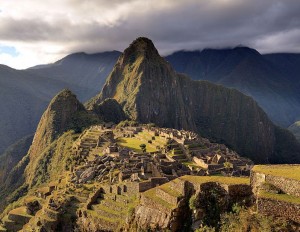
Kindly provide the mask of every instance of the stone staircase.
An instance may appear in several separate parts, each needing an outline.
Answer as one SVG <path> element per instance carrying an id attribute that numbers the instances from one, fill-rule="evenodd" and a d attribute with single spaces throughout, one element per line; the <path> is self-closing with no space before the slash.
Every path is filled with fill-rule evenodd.
<path id="1" fill-rule="evenodd" d="M 171 160 L 173 161 L 177 161 L 182 163 L 183 162 L 187 162 L 188 160 L 186 153 L 187 153 L 186 150 L 185 150 L 183 145 L 176 143 L 177 144 L 172 144 L 172 149 L 169 153 L 167 157 Z"/>
<path id="2" fill-rule="evenodd" d="M 88 159 L 89 157 L 101 154 L 104 146 L 105 142 L 100 139 L 99 139 L 103 132 L 102 130 L 96 129 L 92 127 L 84 132 L 84 134 L 79 138 L 77 142 L 75 142 L 75 147 L 76 145 L 80 156 Z"/>
<path id="3" fill-rule="evenodd" d="M 129 214 L 129 210 L 134 208 L 136 201 L 136 197 L 133 195 L 124 192 L 120 194 L 107 192 L 106 193 L 102 192 L 96 200 L 90 207 L 87 211 L 88 217 L 92 217 L 97 218 L 98 226 L 101 226 L 101 231 L 116 231 L 116 229 L 125 224 Z"/>

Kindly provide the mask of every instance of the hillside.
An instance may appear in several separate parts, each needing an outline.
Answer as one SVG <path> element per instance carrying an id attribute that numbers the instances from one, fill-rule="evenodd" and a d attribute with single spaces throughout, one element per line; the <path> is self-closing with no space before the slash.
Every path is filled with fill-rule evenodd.
<path id="1" fill-rule="evenodd" d="M 173 232 L 182 231 L 189 227 L 199 228 L 200 223 L 212 227 L 220 228 L 220 231 L 228 231 L 227 227 L 237 229 L 242 227 L 242 232 L 267 229 L 267 231 L 279 230 L 288 231 L 297 231 L 299 220 L 299 196 L 293 196 L 289 186 L 281 184 L 278 179 L 288 177 L 289 185 L 293 184 L 290 179 L 299 181 L 299 174 L 290 172 L 299 169 L 299 165 L 285 165 L 284 167 L 271 165 L 265 167 L 255 166 L 250 177 L 244 176 L 250 174 L 249 165 L 251 161 L 242 157 L 222 144 L 217 144 L 189 131 L 155 127 L 151 124 L 142 125 L 131 121 L 124 121 L 115 126 L 99 124 L 88 127 L 80 133 L 69 131 L 59 136 L 47 147 L 39 158 L 39 166 L 34 167 L 30 164 L 36 160 L 30 159 L 28 164 L 37 182 L 33 183 L 0 214 L 0 231 L 87 231 L 145 231 L 168 230 Z M 274 183 L 281 193 L 274 194 L 274 189 L 265 195 L 254 198 L 256 187 L 262 188 L 265 180 L 256 177 L 259 170 L 277 177 Z M 208 168 L 203 168 L 191 159 L 191 157 L 207 158 L 210 163 Z M 286 209 L 287 205 L 292 210 L 281 210 L 273 211 L 268 208 L 268 201 L 272 201 L 272 207 L 279 208 L 277 202 Z M 232 164 L 231 168 L 226 167 L 225 157 Z M 266 181 L 272 180 L 266 174 Z M 277 220 L 273 215 L 283 217 Z M 142 148 L 141 144 L 145 144 L 146 150 Z M 259 211 L 255 210 L 258 202 Z M 70 94 L 67 99 L 73 99 Z M 263 182 L 254 186 L 258 181 Z M 294 192 L 298 194 L 298 187 Z"/>
<path id="2" fill-rule="evenodd" d="M 28 135 L 23 138 L 7 148 L 4 153 L 0 156 L 0 183 L 6 182 L 5 181 L 5 180 L 10 171 L 16 166 L 18 162 L 22 160 L 22 159 L 27 153 L 31 144 L 33 139 L 33 135 Z"/>
<path id="3" fill-rule="evenodd" d="M 231 49 L 205 49 L 201 51 L 188 52 L 184 51 L 178 52 L 166 57 L 166 60 L 170 62 L 178 72 L 185 73 L 195 80 L 208 80 L 215 83 L 234 88 L 254 98 L 267 114 L 273 122 L 281 126 L 287 127 L 295 121 L 300 115 L 300 106 L 299 83 L 298 78 L 300 74 L 299 65 L 299 55 L 294 54 L 280 54 L 262 55 L 255 50 L 245 47 L 238 47 Z"/>
<path id="4" fill-rule="evenodd" d="M 194 81 L 186 76 L 176 73 L 166 60 L 160 57 L 152 42 L 146 38 L 137 38 L 124 52 L 120 57 L 101 92 L 87 103 L 88 109 L 96 109 L 100 102 L 107 98 L 114 98 L 119 102 L 127 116 L 143 123 L 152 122 L 162 127 L 181 128 L 194 131 L 204 136 L 226 144 L 241 154 L 250 158 L 256 162 L 293 162 L 299 161 L 299 146 L 292 135 L 289 144 L 296 152 L 287 156 L 288 146 L 282 144 L 276 137 L 286 138 L 282 130 L 277 130 L 264 112 L 253 99 L 236 90 L 227 88 L 204 81 Z"/>

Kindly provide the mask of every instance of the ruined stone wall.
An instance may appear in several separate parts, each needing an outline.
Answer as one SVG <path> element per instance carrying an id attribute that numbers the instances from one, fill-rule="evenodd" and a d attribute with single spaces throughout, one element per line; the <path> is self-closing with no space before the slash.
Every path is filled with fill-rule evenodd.
<path id="1" fill-rule="evenodd" d="M 208 164 L 205 163 L 204 160 L 200 159 L 196 157 L 193 157 L 193 161 L 201 167 L 207 169 L 208 169 Z"/>
<path id="2" fill-rule="evenodd" d="M 271 184 L 280 189 L 285 193 L 298 197 L 300 197 L 300 181 L 283 177 L 275 176 L 251 171 L 250 178 L 251 186 L 256 194 L 258 190 L 262 184 L 266 182 L 267 183 Z"/>
<path id="3" fill-rule="evenodd" d="M 185 195 L 186 189 L 186 181 L 178 179 L 175 180 L 177 181 L 174 181 L 170 182 L 170 186 L 173 190 L 178 192 L 182 194 L 183 195 Z"/>
<path id="4" fill-rule="evenodd" d="M 170 194 L 159 188 L 156 188 L 156 196 L 157 196 L 163 200 L 171 204 L 176 206 L 180 199 L 180 197 L 174 196 Z"/>
<path id="5" fill-rule="evenodd" d="M 300 204 L 294 204 L 273 199 L 259 198 L 257 204 L 259 213 L 263 213 L 269 215 L 282 217 L 287 218 L 297 223 L 300 223 Z"/>
<path id="6" fill-rule="evenodd" d="M 99 188 L 96 192 L 91 195 L 87 201 L 86 207 L 87 209 L 91 209 L 92 204 L 95 204 L 97 200 L 105 190 L 101 187 L 102 188 Z"/>
<path id="7" fill-rule="evenodd" d="M 126 189 L 128 195 L 134 195 L 138 193 L 139 193 L 139 183 L 137 182 L 127 182 L 124 184 L 127 188 Z"/>
<path id="8" fill-rule="evenodd" d="M 295 180 L 282 177 L 273 176 L 269 175 L 266 175 L 266 182 L 271 184 L 279 188 L 284 192 L 290 195 L 297 196 L 295 197 L 300 197 L 300 181 Z"/>
<path id="9" fill-rule="evenodd" d="M 165 177 L 154 177 L 150 179 L 152 186 L 153 187 L 155 187 L 163 184 L 168 182 L 168 179 Z"/>
<path id="10" fill-rule="evenodd" d="M 141 182 L 140 181 L 139 186 L 138 192 L 144 192 L 152 188 L 152 185 L 151 181 L 143 181 L 145 182 Z"/>
<path id="11" fill-rule="evenodd" d="M 165 215 L 171 214 L 172 210 L 173 209 L 170 209 L 164 206 L 158 202 L 154 200 L 153 199 L 148 197 L 143 194 L 141 194 L 140 203 L 140 205 L 146 206 L 150 208 L 156 209 L 162 212 L 163 213 L 167 214 Z"/>
<path id="12" fill-rule="evenodd" d="M 259 173 L 258 173 L 251 171 L 250 174 L 250 184 L 252 188 L 254 193 L 257 194 L 261 185 L 265 182 L 265 178 L 266 178 L 265 174 Z"/>

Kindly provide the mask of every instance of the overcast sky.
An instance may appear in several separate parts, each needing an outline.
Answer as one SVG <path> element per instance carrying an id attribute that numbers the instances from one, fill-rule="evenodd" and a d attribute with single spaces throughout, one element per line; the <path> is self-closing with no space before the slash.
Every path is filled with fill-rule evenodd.
<path id="1" fill-rule="evenodd" d="M 70 53 L 81 51 L 92 53 L 111 50 L 118 50 L 123 51 L 136 37 L 145 36 L 151 38 L 162 55 L 169 54 L 174 51 L 183 49 L 190 50 L 209 48 L 233 47 L 239 45 L 244 45 L 252 47 L 262 53 L 281 52 L 300 52 L 300 0 L 126 0 L 0 0 L 0 63 L 16 68 L 24 68 L 38 64 L 53 62 Z"/>

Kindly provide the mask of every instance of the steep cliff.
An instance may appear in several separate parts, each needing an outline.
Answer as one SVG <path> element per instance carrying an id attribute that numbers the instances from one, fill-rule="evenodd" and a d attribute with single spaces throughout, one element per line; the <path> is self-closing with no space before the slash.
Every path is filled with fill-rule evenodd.
<path id="1" fill-rule="evenodd" d="M 268 115 L 271 120 L 278 125 L 287 127 L 295 121 L 299 117 L 300 113 L 299 77 L 299 63 L 300 59 L 298 54 L 279 54 L 263 55 L 253 49 L 245 47 L 235 47 L 237 48 L 219 49 L 205 49 L 201 51 L 180 51 L 166 57 L 167 61 L 171 63 L 175 70 L 182 73 L 185 73 L 195 80 L 207 80 L 217 84 L 221 84 L 227 87 L 236 89 L 249 96 L 253 97 Z"/>
<path id="2" fill-rule="evenodd" d="M 144 123 L 151 122 L 163 127 L 183 128 L 188 130 L 192 130 L 217 141 L 225 143 L 233 148 L 243 155 L 247 156 L 257 162 L 268 162 L 270 158 L 275 152 L 275 145 L 279 143 L 276 139 L 274 126 L 265 113 L 257 104 L 253 99 L 243 94 L 236 90 L 230 89 L 204 81 L 194 81 L 187 77 L 174 71 L 168 62 L 159 55 L 151 40 L 144 38 L 138 38 L 128 47 L 120 57 L 112 72 L 109 76 L 102 92 L 87 103 L 88 109 L 95 109 L 100 102 L 107 98 L 113 98 L 117 100 L 123 108 L 125 112 L 130 118 Z M 296 160 L 287 160 L 287 162 L 296 162 Z M 295 159 L 299 159 L 299 154 L 298 152 Z M 286 162 L 286 160 L 278 160 L 278 162 Z"/>

